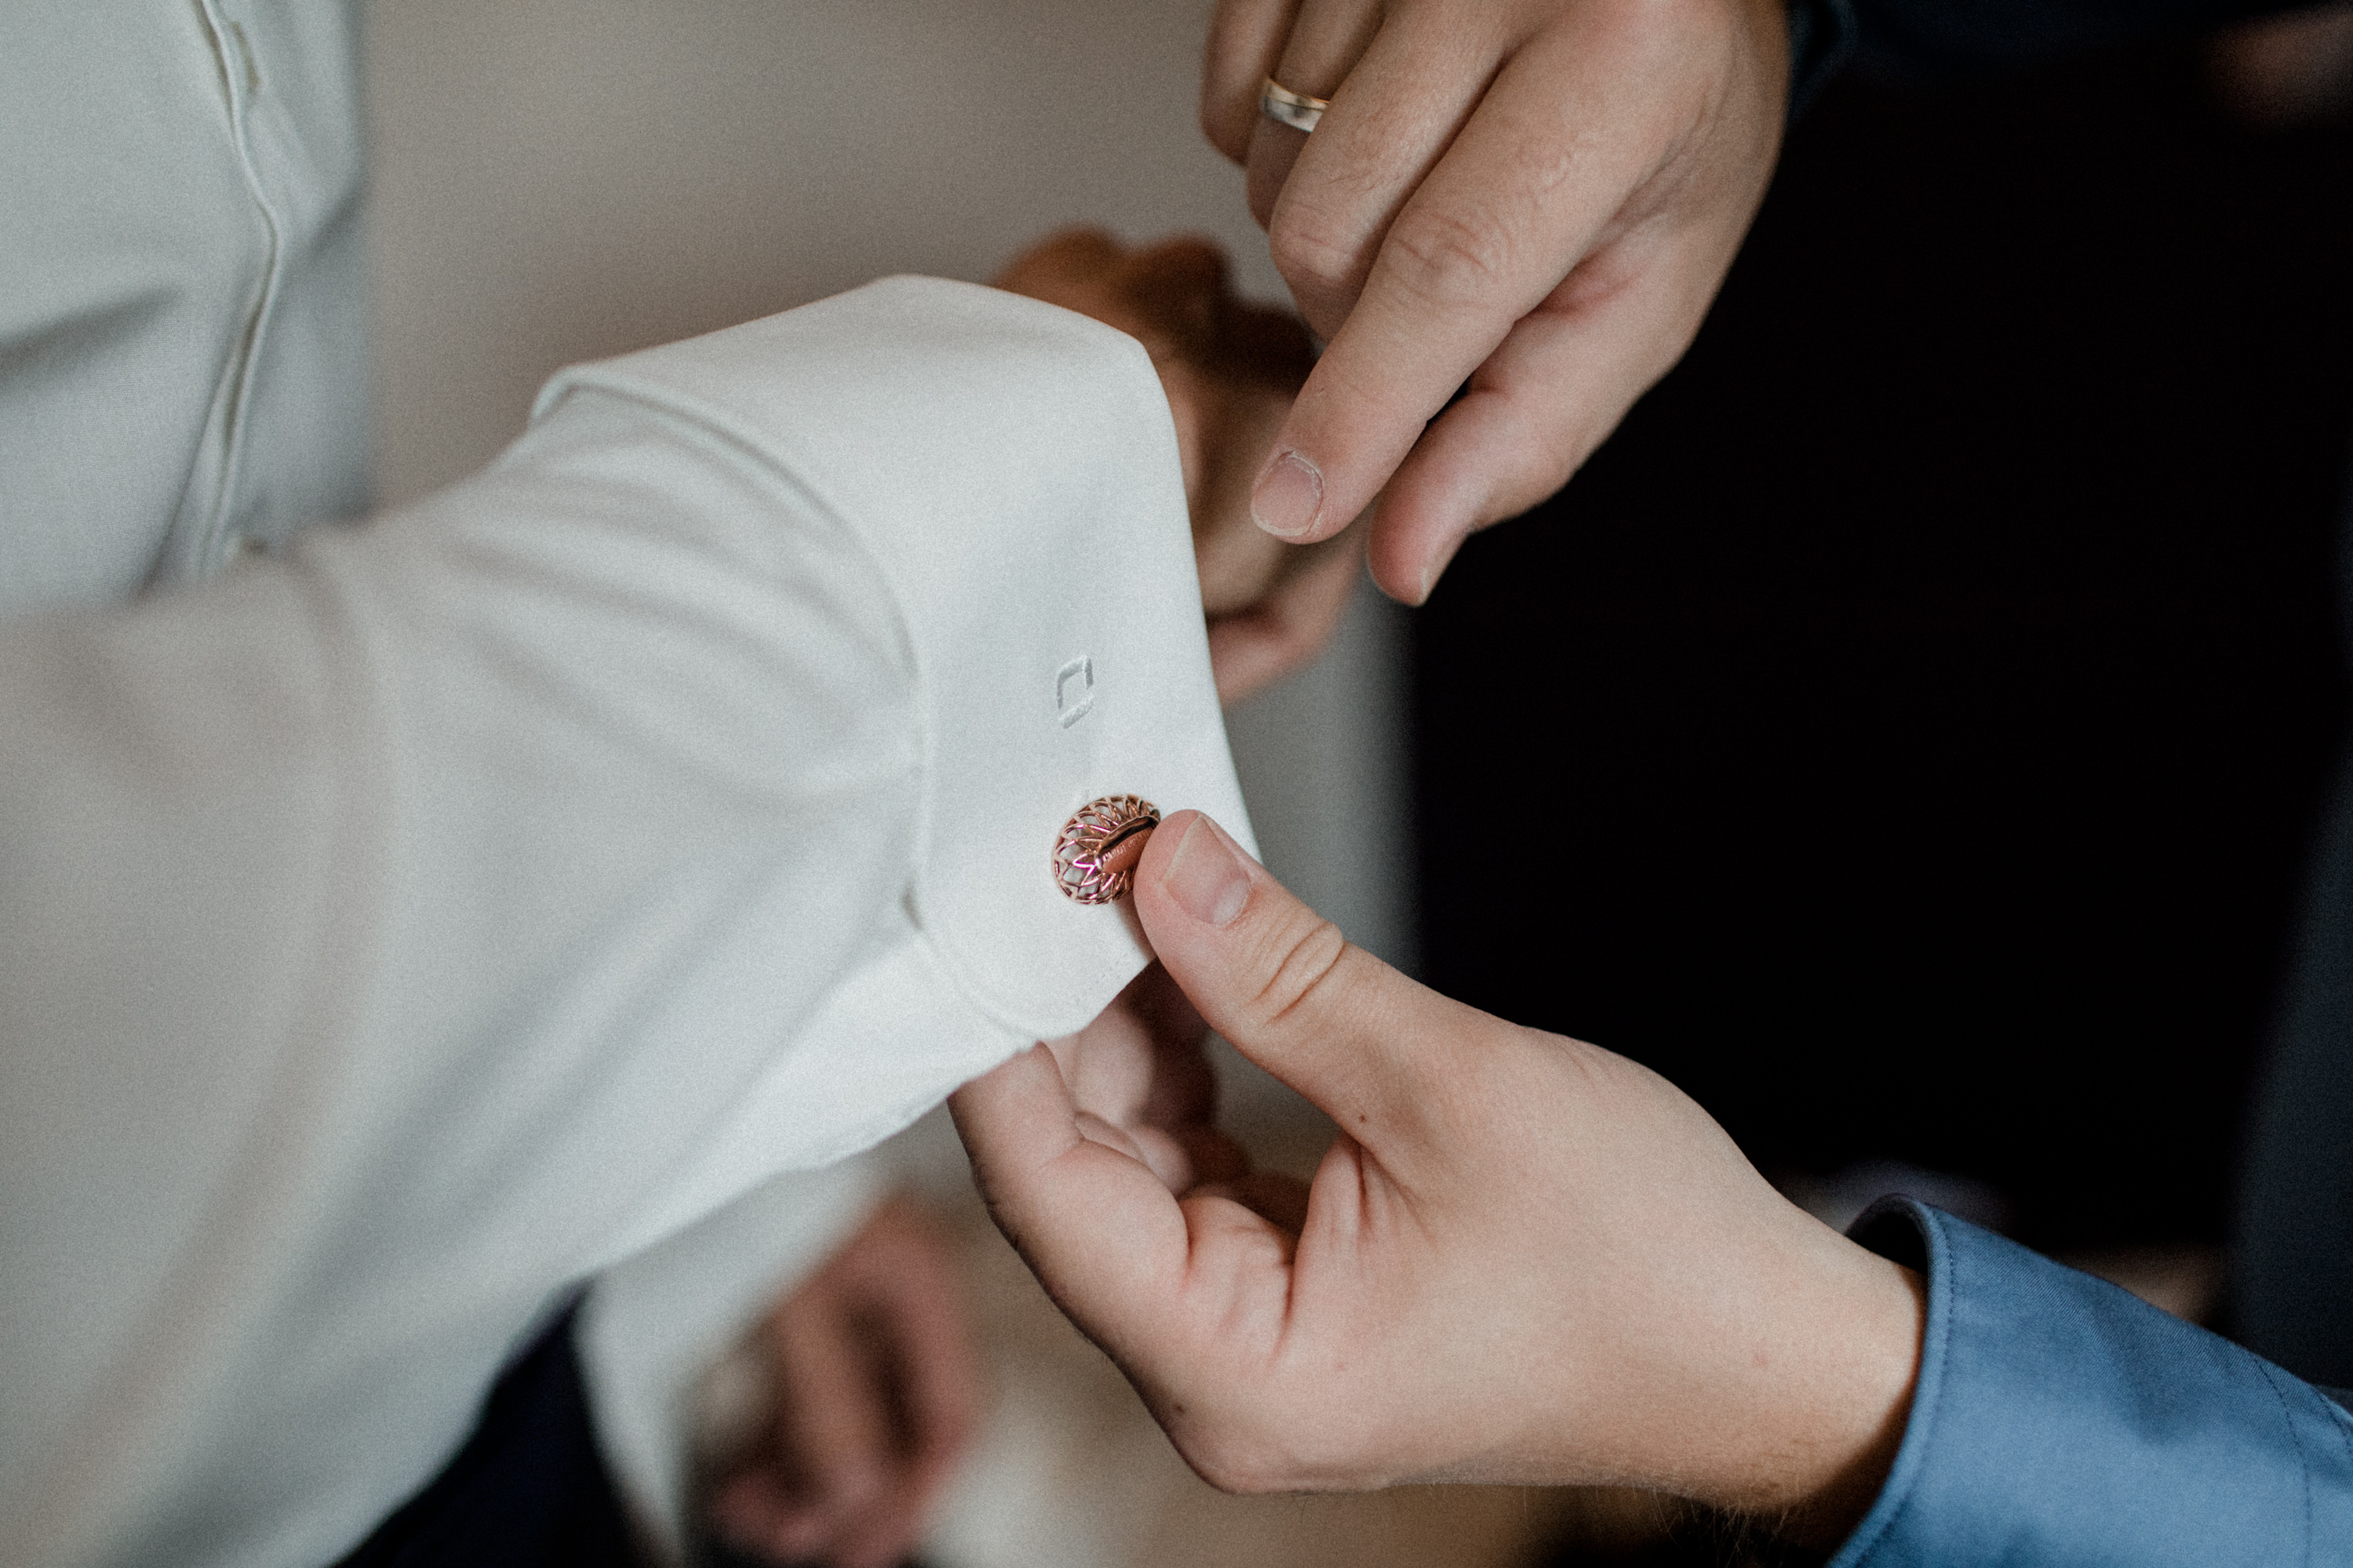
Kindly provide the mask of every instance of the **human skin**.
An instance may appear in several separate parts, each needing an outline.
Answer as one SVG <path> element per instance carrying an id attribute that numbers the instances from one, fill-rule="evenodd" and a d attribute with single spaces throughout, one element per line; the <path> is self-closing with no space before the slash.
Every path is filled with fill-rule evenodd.
<path id="1" fill-rule="evenodd" d="M 1789 73 L 1785 0 L 1219 0 L 1207 46 L 1201 114 L 1206 135 L 1248 171 L 1250 202 L 1308 324 L 1329 342 L 1253 484 L 1253 510 L 1268 531 L 1298 543 L 1327 540 L 1380 500 L 1367 545 L 1374 578 L 1397 599 L 1422 603 L 1468 532 L 1525 510 L 1558 489 L 1688 346 L 1753 218 L 1778 157 Z M 1257 97 L 1265 77 L 1332 104 L 1312 136 L 1261 117 Z"/>
<path id="2" fill-rule="evenodd" d="M 776 1563 L 826 1563 L 837 1568 L 888 1568 L 906 1559 L 977 1425 L 981 1399 L 978 1364 L 955 1255 L 936 1226 L 902 1197 L 881 1205 L 817 1272 L 776 1303 L 752 1336 L 766 1374 L 766 1415 L 754 1440 L 712 1479 L 709 1505 L 713 1526 L 742 1552 Z"/>
<path id="3" fill-rule="evenodd" d="M 1184 236 L 1133 247 L 1095 228 L 1075 228 L 1048 236 L 1008 265 L 994 285 L 1086 314 L 1134 336 L 1151 357 L 1169 402 L 1185 476 L 1213 670 L 1221 702 L 1237 702 L 1308 663 L 1329 639 L 1360 572 L 1361 542 L 1338 540 L 1305 552 L 1292 551 L 1253 525 L 1250 487 L 1314 361 L 1309 338 L 1295 316 L 1244 301 L 1233 289 L 1224 253 L 1207 240 Z"/>
<path id="4" fill-rule="evenodd" d="M 1435 994 L 1353 947 L 1197 813 L 1159 828 L 1138 871 L 1134 906 L 1167 973 L 1210 1027 L 1331 1114 L 1341 1131 L 1308 1189 L 1241 1171 L 1231 1147 L 1182 1121 L 1198 1102 L 1170 1101 L 1151 1132 L 1089 1116 L 1060 1066 L 1071 1047 L 1033 1049 L 959 1091 L 951 1103 L 991 1210 L 1060 1307 L 1120 1364 L 1187 1460 L 1211 1484 L 1240 1491 L 1372 1488 L 1415 1481 L 1611 1484 L 1655 1489 L 1752 1517 L 1797 1541 L 1827 1545 L 1851 1531 L 1884 1481 L 1908 1411 L 1926 1309 L 1920 1279 L 1847 1240 L 1779 1197 L 1700 1108 L 1652 1072 L 1596 1046 L 1514 1026 Z M 1184 1019 L 1168 1014 L 1155 1060 L 1176 1061 Z M 1136 1019 L 1110 1015 L 1097 1028 L 1137 1032 Z"/>
<path id="5" fill-rule="evenodd" d="M 724 1467 L 709 1493 L 712 1522 L 740 1549 L 770 1561 L 883 1568 L 906 1557 L 976 1426 L 978 1370 L 955 1263 L 944 1240 L 916 1209 L 896 1198 L 881 1206 L 820 1269 L 776 1303 L 753 1335 L 766 1374 L 768 1416 L 755 1441 Z M 1045 237 L 1001 272 L 996 285 L 1082 312 L 1135 336 L 1150 355 L 1170 404 L 1193 527 L 1213 664 L 1222 699 L 1233 701 L 1303 663 L 1320 648 L 1361 567 L 1354 540 L 1303 553 L 1272 540 L 1250 522 L 1247 486 L 1311 363 L 1308 341 L 1295 317 L 1243 302 L 1232 290 L 1223 255 L 1208 242 L 1186 237 L 1131 247 L 1097 230 L 1074 229 Z M 1189 1045 L 1164 1051 L 1161 1042 L 1198 1037 L 1199 1020 L 1156 971 L 1127 991 L 1105 1023 L 1057 1046 L 1077 1103 L 1098 1129 L 1130 1128 L 1165 1175 L 1189 1182 L 1199 1172 L 1238 1176 L 1247 1166 L 1236 1148 L 1207 1126 L 1213 1091 L 1205 1063 Z"/>

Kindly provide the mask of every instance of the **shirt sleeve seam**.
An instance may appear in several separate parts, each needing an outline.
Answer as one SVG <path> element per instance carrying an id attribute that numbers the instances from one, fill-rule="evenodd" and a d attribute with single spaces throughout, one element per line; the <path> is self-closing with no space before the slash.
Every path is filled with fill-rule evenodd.
<path id="1" fill-rule="evenodd" d="M 541 395 L 534 410 L 533 426 L 555 415 L 571 396 L 584 393 L 607 396 L 689 425 L 733 448 L 843 534 L 880 583 L 889 604 L 900 658 L 912 688 L 917 775 L 913 833 L 907 858 L 905 890 L 914 889 L 931 853 L 929 837 L 939 773 L 934 712 L 935 692 L 898 579 L 861 531 L 831 499 L 777 456 L 754 427 L 726 407 L 665 382 L 617 372 L 609 363 L 592 363 L 559 372 Z M 999 1006 L 909 906 L 908 916 L 915 933 L 967 1005 L 996 1026 L 1023 1037 L 1034 1033 Z M 1121 334 L 1121 342 L 1139 355 L 1142 348 Z"/>
<path id="2" fill-rule="evenodd" d="M 929 852 L 927 836 L 936 771 L 931 682 L 899 582 L 865 535 L 834 502 L 778 457 L 753 426 L 724 407 L 666 384 L 615 372 L 609 364 L 593 363 L 560 371 L 538 398 L 531 421 L 534 426 L 554 415 L 575 393 L 596 393 L 693 426 L 737 451 L 791 498 L 800 500 L 843 537 L 878 583 L 888 604 L 897 656 L 910 685 L 914 729 L 917 796 L 913 816 L 916 832 L 906 862 L 910 886 Z"/>
<path id="3" fill-rule="evenodd" d="M 2249 1358 L 2277 1402 L 2291 1446 L 2297 1456 L 2303 1501 L 2303 1559 L 2307 1567 L 2312 1560 L 2312 1466 L 2306 1456 L 2292 1407 L 2271 1365 L 2252 1354 Z"/>

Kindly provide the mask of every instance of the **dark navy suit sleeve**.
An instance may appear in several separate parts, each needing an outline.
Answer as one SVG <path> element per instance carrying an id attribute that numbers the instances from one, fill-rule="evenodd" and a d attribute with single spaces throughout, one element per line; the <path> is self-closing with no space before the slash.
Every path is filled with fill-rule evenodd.
<path id="1" fill-rule="evenodd" d="M 2353 1419 L 2317 1390 L 2223 1339 L 2166 1315 L 2117 1289 L 1909 1199 L 1874 1205 L 1851 1233 L 1867 1247 L 1924 1272 L 1929 1304 L 1920 1373 L 1904 1439 L 1889 1479 L 1873 1508 L 1832 1561 L 1832 1568 L 2226 1568 L 2353 1564 Z"/>

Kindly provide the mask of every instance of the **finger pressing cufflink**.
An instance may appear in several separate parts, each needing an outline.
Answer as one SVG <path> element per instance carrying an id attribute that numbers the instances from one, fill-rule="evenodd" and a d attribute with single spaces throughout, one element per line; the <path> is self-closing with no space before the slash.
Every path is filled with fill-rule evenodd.
<path id="1" fill-rule="evenodd" d="M 1329 106 L 1329 100 L 1293 91 L 1278 84 L 1271 76 L 1263 79 L 1260 101 L 1261 113 L 1266 118 L 1305 132 L 1313 132 Z"/>

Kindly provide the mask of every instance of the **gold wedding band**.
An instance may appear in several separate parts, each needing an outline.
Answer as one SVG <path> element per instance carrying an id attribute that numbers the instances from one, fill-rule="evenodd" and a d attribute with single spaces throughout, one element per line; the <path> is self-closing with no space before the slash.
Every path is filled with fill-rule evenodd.
<path id="1" fill-rule="evenodd" d="M 1294 92 L 1281 86 L 1271 76 L 1263 80 L 1260 102 L 1262 116 L 1306 133 L 1314 132 L 1329 105 L 1329 100 Z"/>

